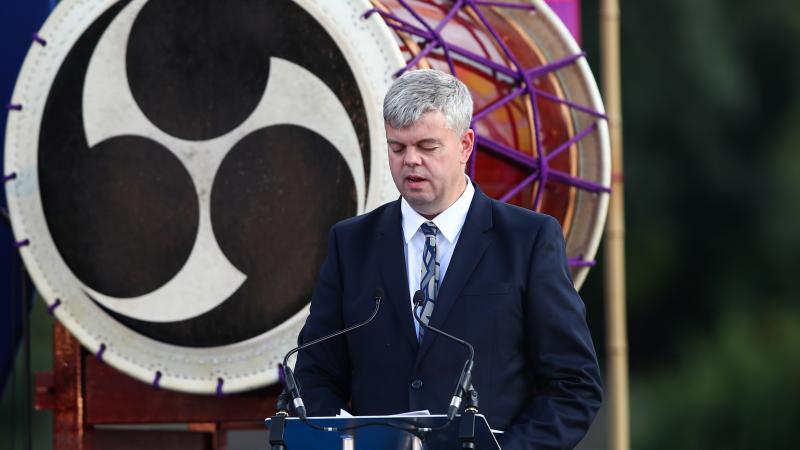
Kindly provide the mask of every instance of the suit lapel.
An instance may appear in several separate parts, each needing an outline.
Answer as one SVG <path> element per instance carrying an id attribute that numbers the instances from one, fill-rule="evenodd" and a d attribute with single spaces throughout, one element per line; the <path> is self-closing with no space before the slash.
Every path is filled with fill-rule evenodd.
<path id="1" fill-rule="evenodd" d="M 476 186 L 474 197 L 467 214 L 466 219 L 446 272 L 443 283 L 440 288 L 431 319 L 430 325 L 440 329 L 446 320 L 449 312 L 455 303 L 457 298 L 491 241 L 488 231 L 492 226 L 492 220 L 491 201 Z M 427 351 L 435 340 L 442 337 L 436 333 L 432 332 L 426 332 L 416 359 L 417 363 L 421 361 Z"/>
<path id="2" fill-rule="evenodd" d="M 409 343 L 415 351 L 418 347 L 416 332 L 411 312 L 411 305 L 404 249 L 400 208 L 400 201 L 395 201 L 386 208 L 380 220 L 377 243 L 378 258 L 380 265 L 386 298 L 393 306 L 398 317 L 398 322 Z"/>

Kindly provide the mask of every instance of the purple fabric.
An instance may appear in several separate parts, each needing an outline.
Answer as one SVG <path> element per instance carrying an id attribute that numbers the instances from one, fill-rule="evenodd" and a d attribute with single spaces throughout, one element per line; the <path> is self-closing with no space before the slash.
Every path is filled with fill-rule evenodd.
<path id="1" fill-rule="evenodd" d="M 157 389 L 160 389 L 160 380 L 162 376 L 162 373 L 159 371 L 157 371 L 155 375 L 154 379 L 152 383 L 153 387 Z"/>
<path id="2" fill-rule="evenodd" d="M 27 246 L 30 244 L 30 240 L 28 239 L 23 239 L 25 240 L 15 242 L 15 248 L 19 248 Z"/>
<path id="3" fill-rule="evenodd" d="M 17 178 L 17 176 L 16 172 L 13 172 L 9 174 L 4 176 L 3 179 L 3 183 L 8 182 Z"/>
<path id="4" fill-rule="evenodd" d="M 8 111 L 9 110 L 21 111 L 23 107 L 22 106 L 21 104 L 15 104 L 9 103 L 5 105 L 5 107 Z"/>
<path id="5" fill-rule="evenodd" d="M 218 378 L 217 383 L 216 390 L 216 394 L 217 396 L 221 396 L 223 395 L 223 391 L 222 389 L 224 382 L 223 378 Z"/>
<path id="6" fill-rule="evenodd" d="M 522 4 L 505 2 L 497 1 L 479 0 L 475 0 L 474 3 L 480 6 L 491 6 L 504 8 L 519 9 L 524 9 L 534 11 L 536 10 L 535 6 Z"/>
<path id="7" fill-rule="evenodd" d="M 559 17 L 578 43 L 581 43 L 581 35 L 580 30 L 581 28 L 580 5 L 578 0 L 546 0 L 546 2 L 550 7 Z"/>

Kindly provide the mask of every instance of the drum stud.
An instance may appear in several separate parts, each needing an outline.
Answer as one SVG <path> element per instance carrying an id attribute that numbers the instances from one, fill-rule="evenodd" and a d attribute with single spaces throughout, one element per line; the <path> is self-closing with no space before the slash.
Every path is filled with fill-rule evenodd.
<path id="1" fill-rule="evenodd" d="M 152 383 L 152 384 L 155 389 L 160 389 L 160 385 L 159 385 L 161 377 L 162 377 L 162 372 L 160 371 L 156 371 L 154 379 Z"/>
<path id="2" fill-rule="evenodd" d="M 5 109 L 8 110 L 21 111 L 23 108 L 22 104 L 19 104 L 9 103 L 5 105 Z"/>

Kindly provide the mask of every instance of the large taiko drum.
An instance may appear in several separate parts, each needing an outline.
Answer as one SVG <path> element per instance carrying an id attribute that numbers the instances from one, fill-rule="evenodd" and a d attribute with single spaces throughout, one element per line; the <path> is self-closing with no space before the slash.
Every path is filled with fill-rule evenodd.
<path id="1" fill-rule="evenodd" d="M 197 393 L 240 392 L 276 382 L 278 361 L 293 344 L 307 314 L 308 302 L 324 254 L 328 228 L 338 220 L 368 211 L 398 196 L 389 174 L 381 112 L 382 97 L 396 74 L 420 66 L 452 71 L 468 85 L 475 99 L 478 147 L 468 172 L 490 196 L 557 216 L 563 226 L 577 286 L 581 284 L 596 251 L 605 215 L 609 177 L 607 133 L 597 90 L 586 63 L 570 36 L 544 3 L 332 0 L 132 0 L 87 2 L 63 0 L 36 35 L 22 68 L 11 100 L 5 145 L 4 178 L 13 228 L 24 262 L 48 308 L 92 353 L 131 376 L 164 388 Z"/>

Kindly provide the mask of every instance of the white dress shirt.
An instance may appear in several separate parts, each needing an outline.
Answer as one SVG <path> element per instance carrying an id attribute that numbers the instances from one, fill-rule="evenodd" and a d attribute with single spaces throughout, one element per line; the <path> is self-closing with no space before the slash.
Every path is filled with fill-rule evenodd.
<path id="1" fill-rule="evenodd" d="M 467 178 L 466 188 L 458 200 L 432 220 L 438 230 L 436 234 L 437 258 L 440 264 L 440 288 L 444 280 L 448 266 L 465 221 L 475 191 L 471 181 Z M 422 266 L 422 261 L 425 239 L 420 227 L 427 219 L 414 210 L 403 197 L 401 204 L 402 225 L 405 243 L 405 252 L 411 310 L 413 315 L 413 294 L 420 289 Z M 415 328 L 419 334 L 419 325 L 414 319 Z"/>

